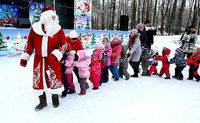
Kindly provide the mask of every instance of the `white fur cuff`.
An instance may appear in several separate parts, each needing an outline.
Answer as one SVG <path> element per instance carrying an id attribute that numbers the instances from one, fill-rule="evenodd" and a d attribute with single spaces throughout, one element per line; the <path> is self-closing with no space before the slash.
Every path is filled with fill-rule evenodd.
<path id="1" fill-rule="evenodd" d="M 29 61 L 30 57 L 30 55 L 26 53 L 23 52 L 21 55 L 21 59 L 23 59 Z"/>
<path id="2" fill-rule="evenodd" d="M 57 59 L 59 61 L 62 59 L 63 55 L 59 50 L 56 49 L 51 52 Z"/>

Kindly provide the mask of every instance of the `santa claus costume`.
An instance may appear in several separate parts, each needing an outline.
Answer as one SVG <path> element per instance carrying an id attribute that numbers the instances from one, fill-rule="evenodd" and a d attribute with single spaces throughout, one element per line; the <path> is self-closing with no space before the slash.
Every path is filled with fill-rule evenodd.
<path id="1" fill-rule="evenodd" d="M 26 67 L 27 62 L 30 58 L 30 57 L 34 50 L 35 50 L 34 62 L 33 69 L 33 89 L 38 90 L 40 96 L 39 97 L 40 103 L 36 106 L 35 110 L 37 111 L 48 105 L 47 104 L 46 97 L 46 92 L 48 88 L 49 89 L 52 95 L 52 101 L 53 105 L 55 108 L 59 106 L 59 102 L 58 95 L 59 91 L 57 90 L 62 87 L 61 72 L 60 62 L 59 62 L 63 55 L 67 47 L 67 44 L 65 38 L 64 32 L 60 25 L 59 24 L 58 17 L 55 12 L 54 9 L 49 6 L 45 8 L 44 8 L 40 18 L 40 21 L 32 25 L 28 38 L 27 42 L 24 48 L 24 50 L 21 56 L 21 60 L 20 62 L 21 66 Z"/>

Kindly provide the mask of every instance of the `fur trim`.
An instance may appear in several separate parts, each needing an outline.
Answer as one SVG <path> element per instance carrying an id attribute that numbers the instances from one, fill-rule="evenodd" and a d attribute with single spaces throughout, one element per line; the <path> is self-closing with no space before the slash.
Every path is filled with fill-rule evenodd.
<path id="1" fill-rule="evenodd" d="M 39 35 L 45 35 L 45 34 L 42 29 L 42 25 L 41 21 L 34 23 L 32 26 L 34 32 Z"/>
<path id="2" fill-rule="evenodd" d="M 43 33 L 42 25 L 41 21 L 34 23 L 32 26 L 34 32 L 39 35 L 45 35 L 44 31 Z M 53 34 L 59 33 L 58 32 L 61 28 L 61 27 L 59 24 L 54 31 Z"/>
<path id="3" fill-rule="evenodd" d="M 59 50 L 56 49 L 51 52 L 57 59 L 59 61 L 62 59 L 63 55 Z"/>
<path id="4" fill-rule="evenodd" d="M 43 57 L 47 57 L 47 53 L 48 41 L 48 36 L 44 35 L 42 39 L 42 55 Z"/>
<path id="5" fill-rule="evenodd" d="M 30 55 L 27 53 L 22 53 L 21 55 L 21 59 L 23 59 L 29 61 L 30 59 Z"/>

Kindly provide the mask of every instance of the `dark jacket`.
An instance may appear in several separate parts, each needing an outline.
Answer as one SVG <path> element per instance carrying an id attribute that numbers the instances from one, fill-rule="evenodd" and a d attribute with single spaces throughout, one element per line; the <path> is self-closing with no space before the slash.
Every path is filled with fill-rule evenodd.
<path id="1" fill-rule="evenodd" d="M 171 64 L 175 63 L 177 67 L 185 67 L 186 65 L 186 60 L 184 58 L 184 54 L 182 53 L 180 53 L 176 55 L 171 59 L 170 60 L 170 64 Z"/>

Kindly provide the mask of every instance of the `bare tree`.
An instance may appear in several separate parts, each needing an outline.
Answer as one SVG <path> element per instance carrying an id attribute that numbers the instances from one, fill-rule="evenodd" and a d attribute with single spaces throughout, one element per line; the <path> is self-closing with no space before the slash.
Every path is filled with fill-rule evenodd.
<path id="1" fill-rule="evenodd" d="M 175 29 L 175 34 L 177 35 L 181 32 L 182 24 L 182 19 L 183 15 L 186 2 L 186 0 L 182 0 L 181 6 L 179 12 L 179 13 L 176 24 Z"/>
<path id="2" fill-rule="evenodd" d="M 154 7 L 154 11 L 153 20 L 153 24 L 154 26 L 155 22 L 157 11 L 156 13 L 157 9 L 157 0 L 155 0 Z"/>

